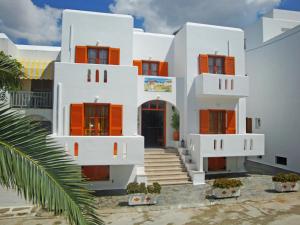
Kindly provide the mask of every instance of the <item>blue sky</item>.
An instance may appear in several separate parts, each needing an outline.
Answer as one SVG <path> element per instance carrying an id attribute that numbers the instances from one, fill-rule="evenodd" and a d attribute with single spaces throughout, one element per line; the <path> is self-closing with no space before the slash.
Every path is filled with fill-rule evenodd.
<path id="1" fill-rule="evenodd" d="M 72 9 L 101 12 L 107 12 L 129 14 L 134 16 L 134 26 L 145 29 L 150 32 L 171 33 L 177 29 L 186 21 L 244 28 L 257 20 L 259 16 L 275 8 L 300 11 L 300 0 L 184 0 L 186 1 L 178 0 L 137 0 L 133 1 L 125 0 L 12 0 L 0 0 L 0 32 L 6 33 L 8 37 L 18 44 L 60 45 L 61 31 L 61 15 L 62 9 Z M 11 15 L 17 15 L 12 17 Z"/>

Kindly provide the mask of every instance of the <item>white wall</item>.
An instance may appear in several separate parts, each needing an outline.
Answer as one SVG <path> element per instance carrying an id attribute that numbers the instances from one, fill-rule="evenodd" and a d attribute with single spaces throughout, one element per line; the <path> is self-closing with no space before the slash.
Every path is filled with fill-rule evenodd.
<path id="1" fill-rule="evenodd" d="M 86 64 L 62 63 L 56 63 L 55 66 L 54 92 L 53 119 L 53 131 L 59 135 L 69 135 L 69 116 L 70 104 L 75 103 L 93 103 L 98 96 L 98 103 L 106 103 L 119 104 L 123 105 L 123 136 L 137 135 L 137 68 L 132 66 L 125 66 Z M 100 82 L 96 84 L 95 79 L 96 68 L 99 70 Z M 103 83 L 104 70 L 107 70 L 108 78 L 108 83 Z M 91 71 L 91 82 L 87 82 L 88 69 Z M 59 85 L 61 88 L 60 94 L 58 94 L 58 89 Z"/>
<path id="2" fill-rule="evenodd" d="M 247 51 L 247 72 L 250 78 L 250 96 L 247 101 L 248 105 L 247 116 L 254 118 L 261 118 L 261 129 L 255 129 L 255 121 L 253 121 L 254 132 L 259 133 L 265 133 L 266 141 L 266 150 L 265 155 L 261 160 L 254 158 L 253 160 L 295 171 L 300 172 L 299 159 L 300 155 L 299 148 L 300 120 L 299 121 L 300 109 L 300 99 L 299 88 L 300 78 L 299 74 L 300 68 L 299 60 L 300 56 L 300 26 L 299 26 L 273 39 L 254 50 Z M 275 165 L 275 156 L 287 157 L 287 166 Z"/>
<path id="3" fill-rule="evenodd" d="M 187 68 L 186 75 L 187 73 L 186 82 L 187 110 L 186 119 L 187 127 L 186 134 L 191 133 L 199 133 L 199 109 L 203 108 L 203 103 L 200 101 L 195 99 L 195 77 L 199 76 L 198 65 L 198 58 L 199 54 L 207 54 L 230 55 L 235 57 L 235 70 L 237 75 L 245 76 L 244 32 L 239 29 L 198 24 L 190 23 L 186 23 L 187 41 Z M 221 108 L 226 109 L 232 109 L 237 108 L 239 111 L 237 118 L 239 121 L 238 126 L 241 126 L 237 129 L 243 131 L 245 118 L 245 114 L 239 113 L 245 111 L 242 107 L 245 107 L 241 100 L 234 100 L 230 99 L 231 103 L 231 106 L 227 105 L 223 99 L 210 100 L 210 101 L 207 107 L 212 108 L 216 105 Z"/>
<path id="4" fill-rule="evenodd" d="M 96 46 L 98 41 L 99 46 L 104 46 L 116 48 L 120 48 L 120 65 L 132 65 L 132 50 L 133 28 L 133 17 L 126 15 L 122 15 L 80 11 L 72 10 L 63 10 L 62 27 L 62 41 L 61 45 L 62 47 L 61 62 L 74 62 L 75 52 L 75 45 L 81 45 L 88 46 L 86 45 Z"/>
<path id="5" fill-rule="evenodd" d="M 166 61 L 168 62 L 169 76 L 175 76 L 173 75 L 174 49 L 174 43 L 173 45 L 174 36 L 172 35 L 157 34 L 151 33 L 138 32 L 134 32 L 133 35 L 133 59 L 147 60 L 160 61 Z"/>

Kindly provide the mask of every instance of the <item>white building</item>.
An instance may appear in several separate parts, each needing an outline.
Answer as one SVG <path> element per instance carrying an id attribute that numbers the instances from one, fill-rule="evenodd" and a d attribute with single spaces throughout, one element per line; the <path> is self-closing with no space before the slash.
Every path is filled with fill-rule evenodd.
<path id="1" fill-rule="evenodd" d="M 300 78 L 299 74 L 300 68 L 299 60 L 300 54 L 300 12 L 296 12 L 281 10 L 274 10 L 271 14 L 273 18 L 264 17 L 253 26 L 262 31 L 267 38 L 262 43 L 257 43 L 253 46 L 247 42 L 254 43 L 253 39 L 261 38 L 261 33 L 255 33 L 250 29 L 246 29 L 247 48 L 246 57 L 247 73 L 250 79 L 250 95 L 247 101 L 247 113 L 249 125 L 249 132 L 262 133 L 266 134 L 266 151 L 264 156 L 254 157 L 249 159 L 253 161 L 293 171 L 300 172 L 300 166 L 299 162 L 300 154 L 298 145 L 300 130 L 300 123 L 298 116 L 300 113 L 300 95 L 299 88 Z"/>
<path id="2" fill-rule="evenodd" d="M 65 10 L 62 21 L 62 37 L 60 57 L 55 58 L 53 92 L 53 136 L 83 169 L 83 173 L 91 179 L 91 189 L 124 189 L 129 181 L 158 181 L 163 184 L 182 183 L 188 182 L 188 176 L 195 185 L 205 183 L 205 173 L 217 173 L 244 172 L 244 156 L 264 155 L 264 134 L 246 134 L 246 98 L 249 94 L 249 80 L 245 73 L 244 33 L 240 29 L 191 23 L 186 23 L 173 35 L 147 33 L 133 27 L 133 20 L 132 16 Z M 177 111 L 180 116 L 180 141 L 173 140 L 173 129 L 170 124 L 173 111 Z M 177 147 L 182 158 L 152 148 Z M 32 46 L 33 55 L 37 58 L 40 53 Z M 187 148 L 178 148 L 181 140 L 185 142 Z M 16 51 L 21 51 L 20 46 L 15 46 Z"/>

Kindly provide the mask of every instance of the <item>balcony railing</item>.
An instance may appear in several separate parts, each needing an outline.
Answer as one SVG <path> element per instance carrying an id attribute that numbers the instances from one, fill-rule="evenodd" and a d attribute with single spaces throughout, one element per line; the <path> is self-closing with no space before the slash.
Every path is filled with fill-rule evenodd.
<path id="1" fill-rule="evenodd" d="M 264 155 L 264 134 L 189 134 L 189 149 L 193 151 L 198 151 L 199 156 L 204 157 L 223 157 L 246 156 L 251 156 Z"/>
<path id="2" fill-rule="evenodd" d="M 10 106 L 14 108 L 52 108 L 53 97 L 52 96 L 52 92 L 41 92 L 21 91 L 16 91 L 10 93 Z"/>
<path id="3" fill-rule="evenodd" d="M 239 76 L 241 75 L 232 76 L 216 74 L 204 74 L 206 75 L 201 75 L 197 76 L 195 81 L 196 83 L 196 96 L 198 97 L 215 96 L 221 96 L 242 97 L 247 97 L 249 94 L 249 81 L 247 76 Z"/>

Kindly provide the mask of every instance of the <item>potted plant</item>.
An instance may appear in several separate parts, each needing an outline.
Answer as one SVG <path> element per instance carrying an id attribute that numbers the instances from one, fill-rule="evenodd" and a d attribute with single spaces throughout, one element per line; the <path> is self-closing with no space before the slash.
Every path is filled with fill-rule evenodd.
<path id="1" fill-rule="evenodd" d="M 171 125 L 174 130 L 173 133 L 173 140 L 175 141 L 179 141 L 179 125 L 180 121 L 179 114 L 177 111 L 173 110 L 173 112 L 171 120 Z"/>
<path id="2" fill-rule="evenodd" d="M 297 191 L 299 190 L 299 186 L 298 181 L 300 180 L 300 176 L 296 174 L 292 173 L 288 173 L 284 174 L 285 173 L 280 173 L 272 177 L 272 180 L 274 183 L 275 190 L 278 192 L 286 192 Z"/>
<path id="3" fill-rule="evenodd" d="M 240 196 L 240 187 L 243 185 L 241 181 L 237 179 L 232 179 L 223 178 L 219 179 L 216 179 L 213 184 L 212 195 L 216 198 L 225 198 L 236 197 L 236 198 Z"/>
<path id="4" fill-rule="evenodd" d="M 127 185 L 127 193 L 129 196 L 128 201 L 128 205 L 134 206 L 135 205 L 146 205 L 157 204 L 157 200 L 161 190 L 161 186 L 156 182 L 152 184 L 154 185 L 149 185 L 146 187 L 145 183 L 140 183 L 132 182 Z"/>

